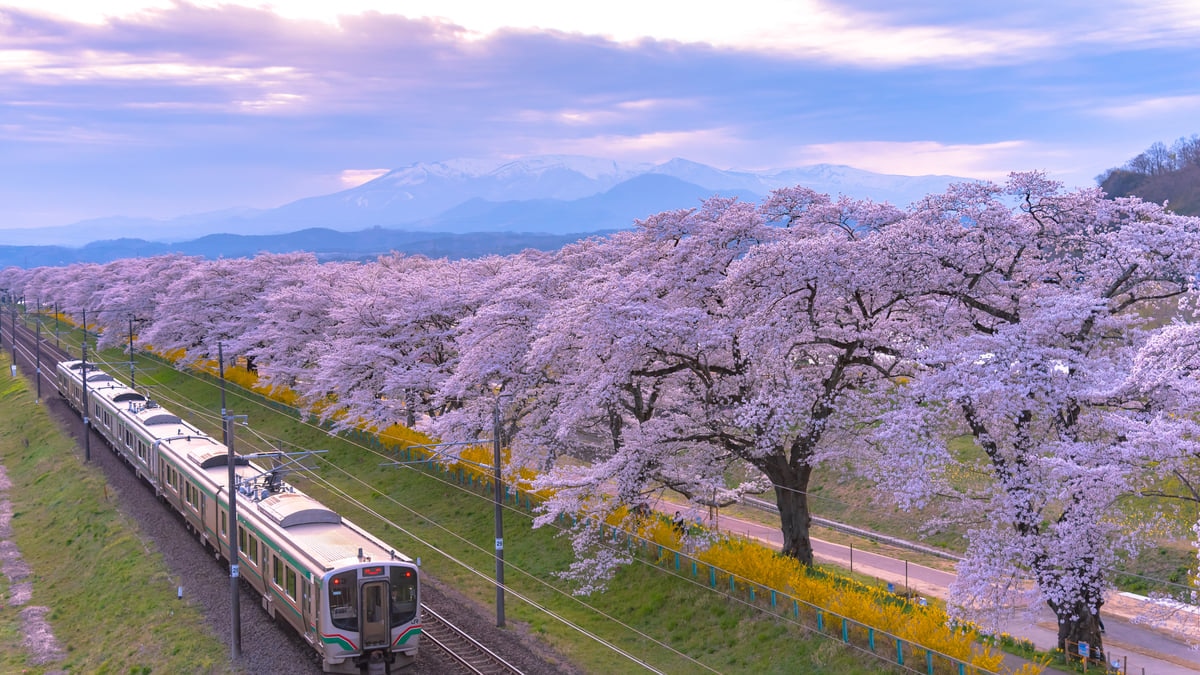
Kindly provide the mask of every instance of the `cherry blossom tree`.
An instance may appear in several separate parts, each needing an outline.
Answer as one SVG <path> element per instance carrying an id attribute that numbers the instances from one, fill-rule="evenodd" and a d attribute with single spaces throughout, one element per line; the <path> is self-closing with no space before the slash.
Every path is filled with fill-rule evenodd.
<path id="1" fill-rule="evenodd" d="M 375 426 L 387 426 L 398 421 L 412 422 L 413 413 L 440 413 L 455 403 L 434 399 L 443 381 L 453 372 L 457 359 L 454 341 L 456 324 L 478 308 L 478 296 L 471 289 L 481 280 L 495 275 L 505 264 L 497 257 L 464 261 L 430 260 L 423 257 L 392 256 L 358 269 L 353 279 L 341 287 L 342 296 L 331 314 L 335 327 L 320 348 L 321 356 L 304 393 L 310 401 L 337 401 L 335 406 L 324 408 L 324 414 L 345 413 L 340 419 L 348 425 L 362 419 Z"/>
<path id="2" fill-rule="evenodd" d="M 335 325 L 333 309 L 344 297 L 343 285 L 358 275 L 361 267 L 359 263 L 331 262 L 318 265 L 305 265 L 294 270 L 303 280 L 298 282 L 286 284 L 268 292 L 262 300 L 262 307 L 246 335 L 247 355 L 257 364 L 260 383 L 296 389 L 302 379 L 317 367 L 323 342 L 329 337 Z"/>
<path id="3" fill-rule="evenodd" d="M 453 341 L 457 359 L 454 370 L 441 383 L 434 400 L 443 413 L 428 419 L 425 429 L 435 437 L 454 442 L 489 438 L 495 433 L 493 416 L 496 406 L 502 406 L 501 423 L 509 430 L 504 439 L 517 441 L 512 432 L 537 405 L 535 390 L 546 379 L 543 373 L 526 367 L 526 357 L 536 329 L 556 300 L 567 293 L 576 270 L 563 263 L 573 255 L 565 252 L 549 253 L 531 250 L 504 258 L 493 274 L 466 288 L 472 297 L 469 303 L 479 308 L 455 323 Z M 589 246 L 585 243 L 567 246 L 566 251 Z"/>
<path id="4" fill-rule="evenodd" d="M 312 254 L 263 254 L 251 259 L 221 259 L 197 263 L 165 287 L 154 316 L 141 338 L 161 351 L 185 350 L 185 360 L 216 359 L 220 350 L 228 356 L 246 355 L 254 345 L 247 339 L 265 308 L 265 299 L 272 290 L 305 282 L 316 263 Z"/>
<path id="5" fill-rule="evenodd" d="M 809 190 L 779 192 L 761 208 L 727 199 L 709 199 L 700 209 L 662 213 L 638 223 L 638 231 L 611 236 L 606 263 L 579 275 L 575 292 L 558 301 L 547 313 L 530 353 L 529 370 L 553 374 L 537 391 L 537 412 L 524 419 L 518 435 L 537 439 L 536 445 L 578 455 L 584 446 L 587 466 L 557 466 L 536 483 L 555 490 L 537 522 L 548 522 L 563 512 L 602 512 L 618 505 L 632 506 L 666 486 L 700 505 L 729 503 L 745 492 L 774 489 L 781 511 L 785 553 L 812 564 L 807 484 L 829 442 L 855 422 L 842 414 L 870 379 L 886 377 L 898 361 L 887 354 L 888 323 L 900 315 L 902 293 L 885 282 L 898 281 L 860 263 L 870 260 L 870 232 L 901 216 L 890 207 L 849 200 L 834 202 Z M 591 574 L 621 561 L 607 552 L 575 567 Z M 747 476 L 741 483 L 725 484 L 730 468 Z M 616 501 L 595 499 L 611 493 Z"/>
<path id="6" fill-rule="evenodd" d="M 165 292 L 172 282 L 184 275 L 201 262 L 200 258 L 174 254 L 141 259 L 131 258 L 114 261 L 105 265 L 102 277 L 105 285 L 90 299 L 96 309 L 95 320 L 100 336 L 97 347 L 102 349 L 124 343 L 129 337 L 130 321 L 135 335 L 160 313 L 160 303 L 167 299 Z"/>
<path id="7" fill-rule="evenodd" d="M 811 514 L 808 493 L 813 472 L 821 462 L 839 455 L 859 432 L 862 410 L 885 404 L 877 399 L 886 382 L 904 372 L 895 341 L 914 317 L 908 295 L 914 281 L 909 270 L 890 264 L 877 232 L 900 219 L 901 213 L 889 205 L 843 198 L 835 202 L 803 187 L 777 191 L 762 206 L 764 215 L 787 226 L 776 241 L 756 246 L 744 260 L 738 261 L 726 283 L 727 305 L 738 320 L 731 339 L 746 372 L 735 390 L 722 395 L 730 415 L 712 415 L 708 431 L 725 449 L 762 472 L 770 481 L 781 516 L 784 553 L 812 565 Z"/>
<path id="8" fill-rule="evenodd" d="M 1018 594 L 1034 605 L 1045 601 L 1058 618 L 1059 647 L 1065 650 L 1082 641 L 1101 647 L 1098 613 L 1120 553 L 1136 549 L 1137 535 L 1120 516 L 1119 500 L 1157 482 L 1151 465 L 1194 446 L 1192 424 L 1164 414 L 1184 412 L 1196 400 L 1183 396 L 1152 403 L 1147 381 L 1129 378 L 1178 301 L 1195 290 L 1200 221 L 1176 216 L 1137 200 L 1106 201 L 1097 189 L 1066 193 L 1039 174 L 1014 174 L 1006 186 L 967 183 L 921 201 L 902 225 L 888 229 L 885 247 L 916 273 L 912 276 L 927 304 L 922 311 L 942 325 L 940 331 L 916 334 L 903 352 L 919 366 L 911 383 L 893 389 L 898 408 L 882 413 L 876 435 L 884 462 L 873 465 L 902 505 L 955 502 L 972 520 L 966 561 L 961 564 L 953 598 L 960 615 L 993 624 Z M 973 438 L 976 452 L 951 454 L 946 439 L 958 433 Z"/>

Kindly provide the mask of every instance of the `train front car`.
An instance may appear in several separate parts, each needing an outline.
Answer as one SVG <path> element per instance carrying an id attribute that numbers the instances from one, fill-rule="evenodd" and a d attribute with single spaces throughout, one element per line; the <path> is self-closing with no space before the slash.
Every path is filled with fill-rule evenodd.
<path id="1" fill-rule="evenodd" d="M 250 530 L 245 536 L 252 549 L 259 540 L 262 558 L 244 554 L 240 558 L 248 563 L 251 583 L 258 581 L 264 592 L 263 602 L 270 615 L 284 617 L 321 655 L 325 673 L 389 675 L 414 662 L 419 645 L 420 625 L 419 564 L 320 502 L 283 481 L 275 468 L 239 486 L 239 518 Z M 256 560 L 261 560 L 258 579 L 254 576 Z"/>
<path id="2" fill-rule="evenodd" d="M 361 559 L 330 572 L 323 579 L 323 608 L 321 614 L 321 638 L 325 646 L 326 669 L 332 672 L 386 674 L 413 663 L 418 646 L 420 632 L 418 567 L 410 562 L 395 560 L 375 561 L 364 554 Z M 339 659 L 351 668 L 331 670 L 329 666 Z"/>

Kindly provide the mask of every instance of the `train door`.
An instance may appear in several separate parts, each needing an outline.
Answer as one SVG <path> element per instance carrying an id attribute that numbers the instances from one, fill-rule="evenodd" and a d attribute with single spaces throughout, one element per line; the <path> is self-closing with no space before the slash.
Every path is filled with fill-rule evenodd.
<path id="1" fill-rule="evenodd" d="M 313 611 L 312 604 L 313 606 L 312 583 L 306 578 L 301 578 L 301 594 L 302 617 L 305 638 L 310 642 L 315 641 L 314 628 Z"/>
<path id="2" fill-rule="evenodd" d="M 201 490 L 200 495 L 200 534 L 202 542 L 208 542 L 207 530 L 208 528 L 207 513 L 207 500 L 206 495 Z M 218 542 L 218 549 L 219 547 L 219 540 Z"/>
<path id="3" fill-rule="evenodd" d="M 364 649 L 372 649 L 390 646 L 390 608 L 389 603 L 390 595 L 389 582 L 385 580 L 364 582 L 361 587 L 362 607 L 361 615 L 362 619 L 361 633 Z"/>

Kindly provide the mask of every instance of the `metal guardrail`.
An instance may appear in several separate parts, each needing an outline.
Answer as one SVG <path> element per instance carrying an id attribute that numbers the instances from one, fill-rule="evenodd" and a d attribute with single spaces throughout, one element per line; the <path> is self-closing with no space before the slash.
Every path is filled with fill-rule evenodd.
<path id="1" fill-rule="evenodd" d="M 813 517 L 813 523 L 823 527 L 847 534 L 864 538 L 898 547 L 955 561 L 962 561 L 961 557 L 938 549 L 913 542 L 819 517 Z M 743 496 L 741 500 L 744 505 L 764 511 L 779 514 L 777 506 L 771 502 L 753 497 Z"/>

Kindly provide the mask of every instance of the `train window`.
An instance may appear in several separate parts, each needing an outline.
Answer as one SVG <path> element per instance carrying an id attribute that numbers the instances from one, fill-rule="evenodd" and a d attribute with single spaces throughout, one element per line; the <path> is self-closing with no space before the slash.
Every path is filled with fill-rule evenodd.
<path id="1" fill-rule="evenodd" d="M 277 556 L 273 556 L 273 581 L 276 586 L 282 588 L 283 586 L 283 563 Z"/>
<path id="2" fill-rule="evenodd" d="M 239 525 L 238 528 L 238 540 L 239 550 L 246 553 L 247 545 L 247 537 L 246 533 L 245 528 Z"/>
<path id="3" fill-rule="evenodd" d="M 285 590 L 288 596 L 294 600 L 297 598 L 297 572 L 289 566 L 285 566 Z"/>
<path id="4" fill-rule="evenodd" d="M 220 511 L 220 534 L 227 537 L 228 533 L 228 515 L 226 511 Z"/>
<path id="5" fill-rule="evenodd" d="M 417 574 L 412 568 L 397 567 L 391 567 L 390 581 L 391 587 L 391 626 L 395 627 L 413 620 L 416 614 L 418 600 L 417 595 Z"/>
<path id="6" fill-rule="evenodd" d="M 259 567 L 258 552 L 258 541 L 254 536 L 250 535 L 247 542 L 248 547 L 247 556 L 249 562 L 256 567 Z"/>
<path id="7" fill-rule="evenodd" d="M 330 617 L 334 626 L 347 631 L 358 631 L 358 609 L 357 576 L 356 571 L 352 570 L 332 576 L 328 585 Z"/>

